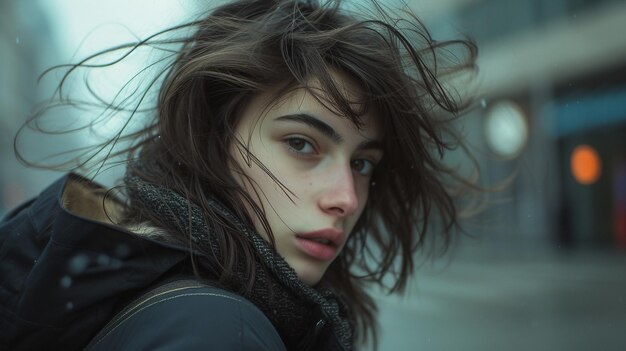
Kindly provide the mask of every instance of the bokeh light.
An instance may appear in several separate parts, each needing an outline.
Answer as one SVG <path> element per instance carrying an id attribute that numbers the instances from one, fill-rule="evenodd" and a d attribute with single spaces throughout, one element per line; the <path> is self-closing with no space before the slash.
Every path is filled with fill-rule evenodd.
<path id="1" fill-rule="evenodd" d="M 581 184 L 587 185 L 595 183 L 599 178 L 601 174 L 602 163 L 598 152 L 592 147 L 588 145 L 578 145 L 573 151 L 571 155 L 571 172 L 576 181 Z"/>
<path id="2" fill-rule="evenodd" d="M 527 143 L 528 135 L 528 126 L 524 112 L 517 104 L 512 101 L 500 101 L 492 106 L 488 111 L 485 120 L 485 132 L 487 142 L 492 151 L 501 156 L 511 158 L 519 155 Z"/>

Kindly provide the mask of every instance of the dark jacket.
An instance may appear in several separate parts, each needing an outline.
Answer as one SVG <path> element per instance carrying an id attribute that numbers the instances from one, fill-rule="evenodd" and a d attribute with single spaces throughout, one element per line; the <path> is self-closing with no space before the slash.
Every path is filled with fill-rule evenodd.
<path id="1" fill-rule="evenodd" d="M 0 223 L 0 350 L 24 350 L 47 349 L 72 350 L 84 348 L 112 317 L 136 298 L 165 280 L 172 281 L 186 276 L 189 263 L 189 254 L 185 249 L 138 235 L 118 226 L 82 216 L 68 210 L 63 204 L 65 187 L 80 178 L 74 175 L 67 175 L 50 186 L 37 197 L 12 211 Z M 111 330 L 92 346 L 94 350 L 178 350 L 285 350 L 284 345 L 271 323 L 257 307 L 239 295 L 213 286 L 196 286 L 170 291 L 158 296 L 126 316 L 121 324 Z"/>

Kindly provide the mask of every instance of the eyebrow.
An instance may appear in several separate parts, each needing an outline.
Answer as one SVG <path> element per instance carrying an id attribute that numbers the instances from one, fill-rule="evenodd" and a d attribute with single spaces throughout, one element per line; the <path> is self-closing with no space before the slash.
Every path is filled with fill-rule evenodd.
<path id="1" fill-rule="evenodd" d="M 339 144 L 343 142 L 344 138 L 329 125 L 321 120 L 311 115 L 304 113 L 292 114 L 282 116 L 275 119 L 277 121 L 292 121 L 305 124 L 319 131 L 333 141 L 334 143 Z M 375 140 L 365 140 L 358 145 L 358 149 L 377 149 L 382 150 L 383 146 L 382 142 Z"/>

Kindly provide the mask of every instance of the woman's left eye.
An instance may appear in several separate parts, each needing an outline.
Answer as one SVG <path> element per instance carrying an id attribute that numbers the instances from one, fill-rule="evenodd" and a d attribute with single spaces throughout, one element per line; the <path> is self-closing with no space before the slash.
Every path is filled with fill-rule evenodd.
<path id="1" fill-rule="evenodd" d="M 308 141 L 302 138 L 298 137 L 293 137 L 285 140 L 286 143 L 291 150 L 297 153 L 304 154 L 310 154 L 314 152 L 315 150 L 312 144 Z"/>
<path id="2" fill-rule="evenodd" d="M 373 162 L 366 159 L 356 159 L 351 161 L 351 165 L 353 170 L 364 176 L 366 176 L 370 175 L 373 171 L 375 167 L 374 163 Z"/>

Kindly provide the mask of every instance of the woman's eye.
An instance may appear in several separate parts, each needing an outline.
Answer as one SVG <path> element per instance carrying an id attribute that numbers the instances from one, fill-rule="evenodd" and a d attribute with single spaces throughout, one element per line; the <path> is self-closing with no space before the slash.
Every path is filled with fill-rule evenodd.
<path id="1" fill-rule="evenodd" d="M 374 168 L 374 163 L 368 160 L 364 159 L 356 159 L 351 161 L 352 167 L 352 169 L 360 174 L 365 176 L 369 175 L 373 172 Z"/>
<path id="2" fill-rule="evenodd" d="M 289 148 L 298 153 L 305 154 L 310 154 L 314 152 L 315 151 L 312 144 L 304 139 L 302 138 L 297 137 L 294 137 L 287 139 L 286 142 L 289 147 Z"/>

